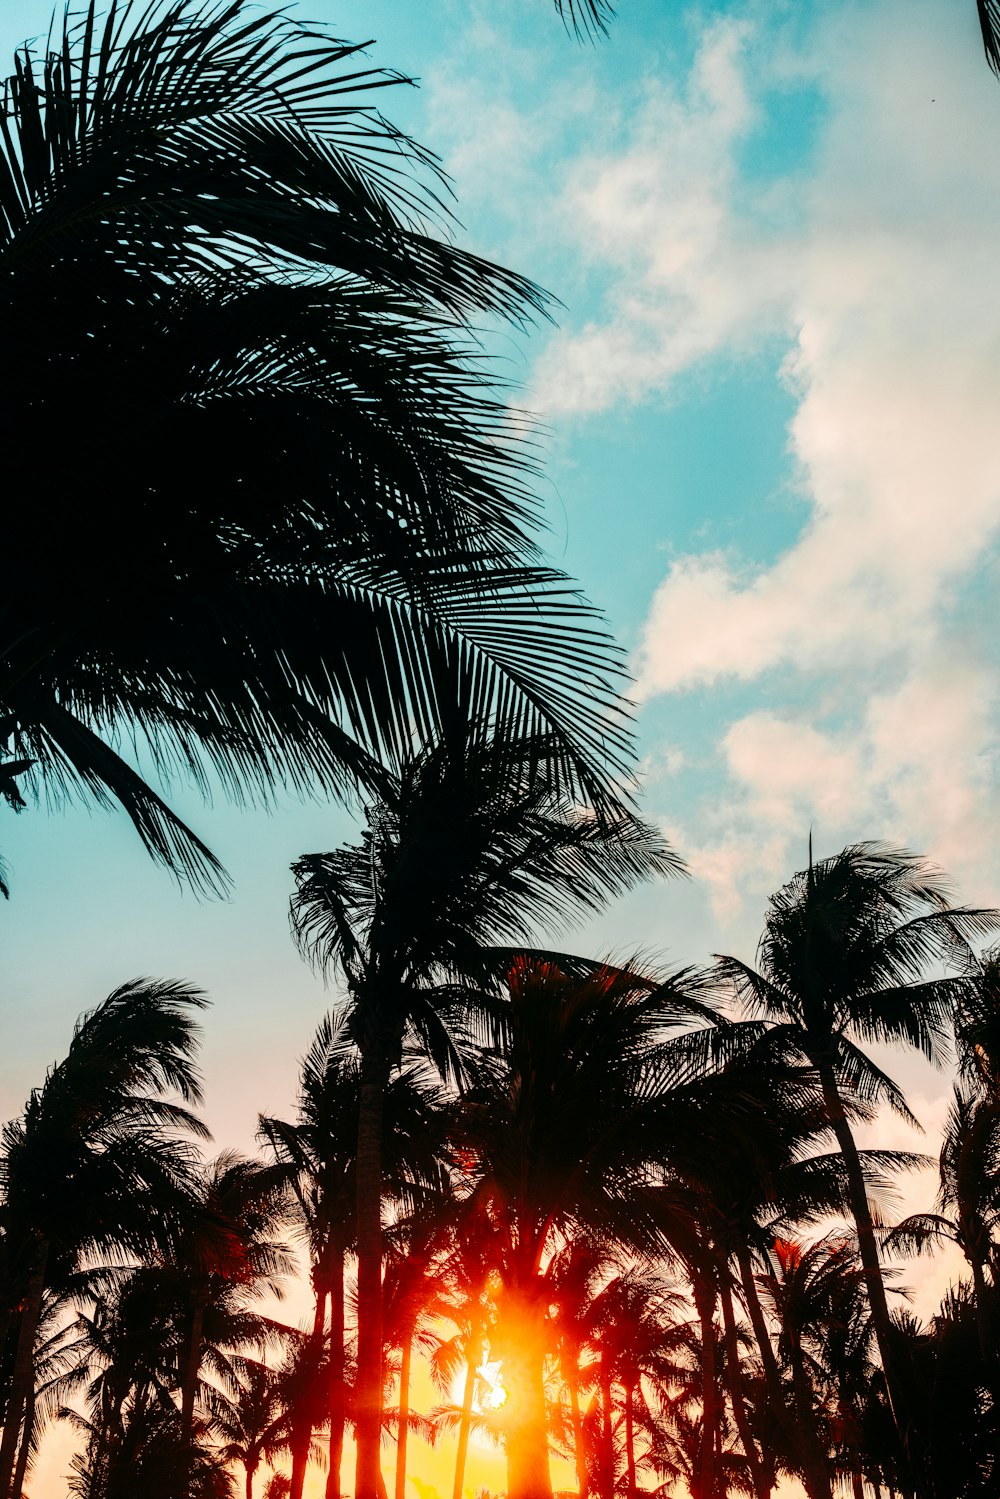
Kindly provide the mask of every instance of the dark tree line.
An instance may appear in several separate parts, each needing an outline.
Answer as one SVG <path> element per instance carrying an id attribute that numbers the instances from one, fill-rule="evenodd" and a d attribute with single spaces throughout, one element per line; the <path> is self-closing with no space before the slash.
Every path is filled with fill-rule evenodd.
<path id="1" fill-rule="evenodd" d="M 345 1440 L 358 1450 L 355 1495 L 386 1493 L 386 1444 L 396 1496 L 405 1494 L 410 1434 L 453 1442 L 456 1495 L 461 1495 L 472 1433 L 486 1433 L 506 1449 L 510 1499 L 551 1499 L 550 1453 L 572 1460 L 581 1499 L 688 1492 L 695 1499 L 771 1495 L 784 1474 L 798 1477 L 810 1495 L 976 1496 L 994 1483 L 1000 1133 L 997 1090 L 998 959 L 972 947 L 1000 915 L 950 906 L 935 871 L 914 856 L 868 843 L 810 865 L 771 899 L 756 971 L 729 958 L 671 975 L 493 939 L 523 934 L 527 916 L 596 897 L 585 859 L 559 890 L 559 870 L 595 844 L 590 820 L 505 801 L 424 823 L 414 802 L 440 808 L 441 753 L 425 753 L 413 768 L 407 819 L 396 802 L 374 804 L 360 844 L 299 862 L 292 921 L 308 952 L 357 968 L 303 1060 L 295 1117 L 260 1119 L 261 1158 L 202 1160 L 194 1015 L 204 999 L 186 986 L 136 980 L 80 1020 L 69 1051 L 3 1132 L 0 1380 L 5 1416 L 0 1459 L 5 1494 L 18 1499 L 49 1422 L 72 1421 L 80 1437 L 70 1486 L 82 1497 L 228 1495 L 240 1481 L 300 1499 L 311 1461 L 324 1467 L 327 1499 L 340 1499 Z M 909 1117 L 902 1091 L 863 1049 L 874 1040 L 919 1046 L 940 1060 L 953 1037 L 960 1063 L 933 1209 L 887 1226 L 893 1181 L 924 1158 L 855 1146 L 854 1131 L 885 1103 Z M 927 1327 L 913 1320 L 886 1257 L 945 1240 L 959 1244 L 970 1268 Z M 305 1265 L 315 1310 L 304 1329 L 275 1318 L 271 1303 Z M 367 1055 L 375 1008 L 393 999 L 395 1041 L 374 1084 Z M 665 863 L 657 838 L 629 824 L 626 879 Z M 425 1361 L 443 1394 L 433 1411 L 412 1408 L 414 1361 Z M 549 881 L 530 886 L 541 842 L 554 862 Z M 420 873 L 423 906 L 403 894 L 411 869 Z M 411 899 L 422 916 L 405 941 Z"/>

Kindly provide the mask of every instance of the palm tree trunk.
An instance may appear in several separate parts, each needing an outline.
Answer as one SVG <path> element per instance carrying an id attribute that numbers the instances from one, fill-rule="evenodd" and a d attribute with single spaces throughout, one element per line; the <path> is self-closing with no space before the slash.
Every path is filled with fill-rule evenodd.
<path id="1" fill-rule="evenodd" d="M 476 1371 L 483 1351 L 482 1324 L 477 1318 L 470 1326 L 466 1370 L 463 1392 L 463 1400 L 459 1426 L 457 1455 L 453 1487 L 453 1499 L 461 1499 L 470 1435 Z"/>
<path id="2" fill-rule="evenodd" d="M 575 1469 L 578 1488 L 578 1499 L 589 1499 L 589 1484 L 587 1474 L 587 1460 L 583 1419 L 580 1404 L 579 1381 L 579 1370 L 575 1348 L 571 1360 L 567 1360 L 564 1376 L 569 1395 L 574 1444 Z"/>
<path id="3" fill-rule="evenodd" d="M 22 1423 L 34 1385 L 34 1343 L 43 1304 L 49 1245 L 44 1241 L 38 1245 L 36 1262 L 26 1284 L 24 1300 L 20 1315 L 14 1365 L 11 1374 L 7 1407 L 0 1449 L 0 1499 L 12 1494 L 13 1477 Z"/>
<path id="4" fill-rule="evenodd" d="M 715 1304 L 715 1290 L 700 1275 L 693 1278 L 694 1297 L 700 1323 L 702 1348 L 701 1359 L 702 1437 L 698 1465 L 697 1499 L 720 1499 L 719 1471 L 717 1453 L 720 1428 L 720 1415 L 716 1361 Z"/>
<path id="5" fill-rule="evenodd" d="M 811 1497 L 822 1494 L 824 1499 L 830 1499 L 832 1492 L 828 1463 L 818 1437 L 813 1387 L 805 1367 L 798 1335 L 794 1330 L 788 1329 L 787 1343 L 796 1416 L 796 1429 L 800 1433 L 802 1448 L 807 1466 L 804 1471 L 806 1487 Z"/>
<path id="6" fill-rule="evenodd" d="M 525 1284 L 505 1287 L 501 1339 L 505 1384 L 509 1392 L 510 1417 L 507 1443 L 508 1499 L 552 1499 L 544 1386 L 544 1347 L 537 1282 L 530 1278 Z"/>
<path id="7" fill-rule="evenodd" d="M 302 1499 L 312 1437 L 312 1432 L 308 1422 L 300 1420 L 293 1424 L 290 1442 L 292 1462 L 290 1478 L 289 1499 Z"/>
<path id="8" fill-rule="evenodd" d="M 991 1334 L 989 1295 L 986 1284 L 983 1263 L 977 1259 L 970 1260 L 974 1288 L 977 1334 L 980 1357 L 987 1366 L 995 1356 L 994 1341 Z"/>
<path id="9" fill-rule="evenodd" d="M 329 1464 L 324 1499 L 341 1499 L 341 1475 L 346 1417 L 345 1352 L 344 1247 L 340 1244 L 331 1258 L 329 1285 L 330 1307 L 330 1323 L 328 1348 L 329 1364 Z"/>
<path id="10" fill-rule="evenodd" d="M 402 1349 L 400 1375 L 397 1427 L 397 1446 L 394 1499 L 405 1499 L 407 1443 L 409 1420 L 409 1391 L 412 1351 L 413 1331 L 412 1327 L 406 1329 Z"/>
<path id="11" fill-rule="evenodd" d="M 325 1335 L 325 1294 L 317 1297 L 312 1331 L 306 1349 L 304 1370 L 306 1377 L 304 1387 L 292 1413 L 291 1442 L 292 1468 L 290 1478 L 289 1499 L 302 1499 L 316 1421 L 317 1403 L 316 1395 L 322 1364 Z"/>
<path id="12" fill-rule="evenodd" d="M 253 1484 L 256 1471 L 258 1464 L 255 1462 L 247 1462 L 245 1466 L 245 1499 L 253 1499 Z"/>
<path id="13" fill-rule="evenodd" d="M 475 1366 L 471 1353 L 467 1361 L 463 1392 L 463 1399 L 459 1425 L 456 1461 L 453 1485 L 453 1499 L 461 1499 L 470 1436 L 475 1377 Z"/>
<path id="14" fill-rule="evenodd" d="M 35 1413 L 35 1392 L 33 1386 L 28 1395 L 26 1402 L 20 1444 L 12 1489 L 12 1499 L 19 1499 L 23 1489 L 30 1453 Z"/>
<path id="15" fill-rule="evenodd" d="M 870 1309 L 892 1413 L 907 1461 L 908 1475 L 918 1496 L 923 1492 L 918 1476 L 915 1447 L 915 1436 L 893 1357 L 890 1319 L 878 1251 L 860 1157 L 840 1096 L 833 1069 L 828 1060 L 820 1059 L 818 1068 L 826 1112 L 845 1164 L 849 1199 L 857 1231 L 859 1251 Z"/>
<path id="16" fill-rule="evenodd" d="M 615 1468 L 614 1459 L 612 1394 L 610 1370 L 602 1352 L 599 1374 L 601 1401 L 601 1446 L 599 1483 L 600 1487 L 600 1499 L 614 1499 Z"/>
<path id="17" fill-rule="evenodd" d="M 387 1051 L 380 1039 L 368 1040 L 362 1054 L 359 1106 L 357 1158 L 356 1162 L 358 1258 L 358 1347 L 355 1395 L 356 1463 L 355 1499 L 379 1499 L 383 1380 L 382 1305 L 382 1130 L 384 1095 L 390 1071 Z"/>
<path id="18" fill-rule="evenodd" d="M 830 1479 L 825 1457 L 812 1426 L 804 1427 L 789 1417 L 784 1387 L 758 1293 L 749 1248 L 744 1242 L 736 1249 L 744 1301 L 757 1342 L 773 1419 L 786 1441 L 789 1453 L 798 1461 L 804 1485 L 811 1499 L 831 1499 Z"/>
<path id="19" fill-rule="evenodd" d="M 757 1499 L 769 1499 L 774 1483 L 767 1481 L 759 1452 L 752 1433 L 746 1402 L 742 1369 L 739 1355 L 738 1336 L 727 1265 L 724 1271 L 720 1286 L 729 1387 L 735 1420 L 746 1458 Z"/>
<path id="20" fill-rule="evenodd" d="M 634 1430 L 634 1388 L 632 1382 L 627 1381 L 624 1388 L 625 1400 L 624 1404 L 625 1424 L 626 1478 L 627 1499 L 634 1499 L 637 1493 Z"/>
<path id="21" fill-rule="evenodd" d="M 202 1347 L 204 1328 L 204 1315 L 209 1295 L 209 1288 L 200 1284 L 193 1293 L 189 1330 L 189 1337 L 181 1383 L 181 1437 L 186 1446 L 191 1442 L 194 1422 L 194 1407 L 202 1358 Z"/>

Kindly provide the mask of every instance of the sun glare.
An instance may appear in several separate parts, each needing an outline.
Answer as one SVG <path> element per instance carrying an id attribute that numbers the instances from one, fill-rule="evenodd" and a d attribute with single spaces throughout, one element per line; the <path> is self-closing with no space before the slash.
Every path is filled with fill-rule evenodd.
<path id="1" fill-rule="evenodd" d="M 475 1403 L 481 1411 L 497 1410 L 505 1404 L 507 1397 L 507 1392 L 501 1381 L 501 1362 L 484 1362 L 477 1370 L 477 1385 Z"/>
<path id="2" fill-rule="evenodd" d="M 476 1368 L 473 1392 L 473 1410 L 478 1415 L 488 1415 L 500 1409 L 507 1401 L 508 1393 L 502 1382 L 502 1366 L 500 1361 L 491 1361 L 484 1359 L 483 1363 Z M 456 1378 L 452 1387 L 452 1399 L 455 1405 L 461 1405 L 464 1393 L 465 1375 L 460 1373 Z"/>

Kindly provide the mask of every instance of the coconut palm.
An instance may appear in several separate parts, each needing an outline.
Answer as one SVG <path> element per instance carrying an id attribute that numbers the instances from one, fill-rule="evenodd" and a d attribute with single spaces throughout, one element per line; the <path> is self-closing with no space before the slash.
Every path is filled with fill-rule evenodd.
<path id="1" fill-rule="evenodd" d="M 981 1358 L 991 1357 L 995 1344 L 990 1323 L 992 1301 L 985 1276 L 989 1265 L 995 1279 L 998 1231 L 1000 1227 L 1000 1103 L 992 1095 L 984 1098 L 957 1084 L 945 1124 L 939 1160 L 939 1187 L 935 1212 L 913 1214 L 897 1225 L 884 1240 L 886 1249 L 919 1253 L 950 1241 L 961 1249 L 971 1269 Z"/>
<path id="2" fill-rule="evenodd" d="M 961 1074 L 968 1086 L 978 1092 L 1000 1102 L 1000 947 L 994 947 L 982 954 L 972 976 L 972 982 L 962 991 L 954 1023 Z"/>
<path id="3" fill-rule="evenodd" d="M 245 1499 L 253 1499 L 253 1482 L 263 1460 L 269 1462 L 288 1445 L 288 1413 L 281 1398 L 278 1378 L 275 1371 L 263 1364 L 250 1361 L 243 1371 L 239 1387 L 233 1398 L 213 1411 L 212 1425 L 213 1435 L 220 1444 L 220 1456 L 225 1463 L 240 1462 L 245 1474 Z"/>
<path id="4" fill-rule="evenodd" d="M 272 1152 L 296 1200 L 300 1228 L 307 1243 L 315 1305 L 313 1333 L 318 1342 L 326 1335 L 327 1350 L 321 1366 L 328 1383 L 327 1404 L 321 1424 L 329 1426 L 329 1458 L 326 1487 L 327 1499 L 339 1499 L 341 1462 L 347 1414 L 347 1357 L 345 1315 L 345 1279 L 347 1259 L 356 1246 L 356 1163 L 360 1090 L 360 1057 L 350 1034 L 347 1014 L 342 1010 L 324 1017 L 301 1066 L 296 1122 L 261 1116 L 258 1133 Z M 431 1200 L 433 1221 L 443 1171 L 434 1120 L 436 1089 L 419 1058 L 412 1058 L 389 1082 L 383 1104 L 387 1143 L 383 1164 L 383 1191 L 403 1209 L 422 1211 Z"/>
<path id="5" fill-rule="evenodd" d="M 947 1056 L 951 1016 L 973 987 L 974 956 L 970 944 L 997 928 L 997 912 L 953 907 L 942 875 L 924 860 L 902 850 L 865 842 L 807 867 L 771 898 L 755 969 L 735 957 L 718 958 L 717 974 L 751 1014 L 763 1017 L 776 1030 L 771 1044 L 783 1044 L 790 1059 L 806 1061 L 817 1072 L 828 1122 L 842 1154 L 877 1342 L 901 1433 L 907 1433 L 907 1419 L 900 1381 L 891 1366 L 890 1321 L 864 1172 L 845 1103 L 845 1092 L 870 1106 L 884 1104 L 915 1125 L 901 1090 L 862 1048 L 869 1043 L 913 1045 L 938 1064 Z M 942 965 L 945 976 L 925 977 L 932 965 Z"/>
<path id="6" fill-rule="evenodd" d="M 358 1499 L 376 1499 L 382 1398 L 381 1260 L 382 1145 L 385 1090 L 407 1037 L 417 1039 L 446 1073 L 457 1061 L 451 1025 L 464 1019 L 487 977 L 502 965 L 494 945 L 527 940 L 543 917 L 597 908 L 604 900 L 650 874 L 675 870 L 679 864 L 658 837 L 624 809 L 597 815 L 565 806 L 559 784 L 548 775 L 550 740 L 498 740 L 479 726 L 465 727 L 407 759 L 380 801 L 371 808 L 361 842 L 332 853 L 305 855 L 292 866 L 298 888 L 292 902 L 292 925 L 302 952 L 327 973 L 341 973 L 347 981 L 353 1037 L 362 1055 L 357 1160 L 358 1301 L 359 1329 L 357 1393 Z"/>
<path id="7" fill-rule="evenodd" d="M 652 1401 L 662 1408 L 677 1385 L 686 1382 L 687 1370 L 683 1367 L 684 1325 L 690 1312 L 687 1298 L 652 1269 L 634 1267 L 608 1281 L 592 1304 L 588 1320 L 599 1369 L 599 1382 L 609 1419 L 604 1424 L 610 1428 L 614 1389 L 621 1391 L 624 1468 L 624 1493 L 627 1499 L 637 1499 L 640 1459 L 637 1444 L 640 1431 L 655 1425 L 656 1413 Z"/>
<path id="8" fill-rule="evenodd" d="M 498 1279 L 496 1353 L 503 1363 L 510 1499 L 551 1499 L 543 1367 L 556 1338 L 549 1317 L 558 1279 L 558 1250 L 580 1238 L 652 1251 L 661 1243 L 656 1216 L 658 1163 L 665 1136 L 682 1129 L 717 1133 L 705 1099 L 669 1084 L 690 1067 L 686 1048 L 676 1059 L 667 1032 L 703 1020 L 704 1012 L 685 995 L 681 978 L 662 984 L 629 969 L 596 968 L 588 977 L 574 977 L 538 955 L 515 959 L 508 976 L 509 1011 L 500 1044 L 479 1055 L 456 1113 L 456 1142 L 475 1162 L 464 1187 L 469 1211 L 488 1218 Z"/>
<path id="9" fill-rule="evenodd" d="M 280 1343 L 284 1328 L 256 1311 L 256 1304 L 263 1296 L 280 1297 L 295 1264 L 284 1236 L 289 1226 L 289 1204 L 282 1172 L 226 1151 L 204 1172 L 197 1213 L 191 1215 L 172 1258 L 158 1273 L 162 1296 L 174 1308 L 179 1356 L 177 1372 L 183 1442 L 191 1442 L 203 1368 L 237 1388 L 239 1376 L 230 1366 L 229 1356 L 255 1344 L 261 1351 L 270 1343 Z"/>
<path id="10" fill-rule="evenodd" d="M 101 13 L 91 0 L 56 20 L 44 56 L 26 44 L 6 85 L 0 154 L 0 238 L 8 488 L 41 495 L 47 524 L 40 538 L 35 505 L 11 508 L 0 578 L 0 743 L 12 746 L 3 783 L 120 803 L 155 857 L 199 883 L 218 886 L 223 876 L 209 851 L 117 750 L 120 735 L 136 733 L 158 769 L 214 777 L 233 795 L 265 795 L 276 784 L 333 791 L 378 777 L 373 758 L 395 756 L 414 731 L 432 733 L 455 708 L 552 733 L 562 746 L 564 774 L 588 798 L 609 793 L 608 767 L 628 762 L 626 720 L 613 700 L 617 666 L 607 637 L 564 577 L 537 564 L 529 445 L 486 371 L 468 357 L 472 318 L 532 319 L 547 306 L 537 287 L 450 245 L 442 179 L 432 158 L 382 119 L 375 102 L 399 76 L 359 63 L 358 49 L 247 0 L 122 0 Z M 81 486 L 81 464 L 101 453 L 100 481 Z"/>
<path id="11" fill-rule="evenodd" d="M 12 1484 L 18 1440 L 32 1387 L 35 1338 L 46 1289 L 59 1288 L 85 1258 L 169 1253 L 178 1240 L 193 1208 L 197 1157 L 192 1141 L 208 1132 L 183 1104 L 198 1101 L 200 1084 L 193 1058 L 197 1039 L 191 1013 L 206 1002 L 191 986 L 167 981 L 137 980 L 120 988 L 78 1022 L 67 1056 L 30 1097 L 22 1116 L 3 1127 L 0 1177 L 5 1195 L 5 1359 L 10 1369 L 0 1461 L 0 1494 L 17 1499 Z"/>

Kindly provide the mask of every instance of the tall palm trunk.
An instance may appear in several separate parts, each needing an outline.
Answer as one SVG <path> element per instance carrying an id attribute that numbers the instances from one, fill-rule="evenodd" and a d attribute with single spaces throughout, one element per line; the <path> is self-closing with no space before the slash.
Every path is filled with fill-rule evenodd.
<path id="1" fill-rule="evenodd" d="M 859 1251 L 875 1335 L 894 1421 L 907 1459 L 908 1476 L 917 1495 L 924 1493 L 919 1478 L 915 1447 L 916 1439 L 893 1354 L 891 1338 L 891 1323 L 874 1230 L 860 1157 L 829 1060 L 821 1057 L 817 1063 L 827 1115 L 845 1164 L 850 1205 L 857 1231 Z"/>
<path id="2" fill-rule="evenodd" d="M 412 1324 L 404 1328 L 400 1372 L 397 1429 L 397 1448 L 394 1499 L 405 1499 L 408 1431 L 409 1425 L 409 1389 L 414 1329 Z"/>
<path id="3" fill-rule="evenodd" d="M 720 1499 L 720 1490 L 718 1454 L 721 1420 L 716 1352 L 715 1305 L 715 1290 L 703 1276 L 694 1276 L 693 1281 L 694 1299 L 700 1323 L 702 1348 L 701 1357 L 702 1434 L 697 1470 L 697 1499 Z"/>
<path id="4" fill-rule="evenodd" d="M 328 1386 L 329 1441 L 329 1462 L 324 1499 L 341 1499 L 341 1475 L 346 1417 L 345 1344 L 344 1248 L 339 1243 L 331 1257 L 328 1287 L 330 1303 L 330 1322 L 328 1348 L 329 1381 Z"/>
<path id="5" fill-rule="evenodd" d="M 634 1499 L 637 1493 L 636 1476 L 634 1417 L 634 1387 L 632 1381 L 628 1379 L 624 1388 L 625 1399 L 624 1404 L 625 1427 L 626 1475 L 626 1487 L 627 1499 Z"/>
<path id="6" fill-rule="evenodd" d="M 601 1403 L 601 1444 L 599 1472 L 600 1499 L 614 1499 L 615 1473 L 613 1427 L 612 1387 L 610 1370 L 606 1357 L 602 1352 L 600 1361 L 599 1376 Z"/>
<path id="7" fill-rule="evenodd" d="M 804 1485 L 811 1499 L 831 1499 L 832 1492 L 826 1456 L 818 1440 L 814 1426 L 802 1424 L 789 1417 L 784 1387 L 760 1301 L 748 1246 L 742 1242 L 736 1249 L 744 1300 L 759 1351 L 772 1417 L 785 1439 L 789 1453 L 798 1461 Z"/>
<path id="8" fill-rule="evenodd" d="M 768 1480 L 752 1431 L 746 1403 L 743 1375 L 739 1354 L 738 1335 L 727 1265 L 721 1278 L 720 1289 L 729 1390 L 737 1428 L 744 1450 L 756 1499 L 768 1499 L 773 1489 L 773 1479 Z"/>
<path id="9" fill-rule="evenodd" d="M 483 1349 L 481 1322 L 477 1317 L 471 1324 L 468 1345 L 462 1407 L 459 1426 L 458 1443 L 453 1488 L 453 1499 L 461 1499 L 470 1435 L 476 1371 Z"/>
<path id="10" fill-rule="evenodd" d="M 788 1328 L 786 1342 L 791 1373 L 797 1428 L 802 1435 L 808 1434 L 809 1442 L 808 1448 L 810 1463 L 808 1474 L 807 1488 L 811 1495 L 822 1470 L 826 1496 L 832 1494 L 827 1461 L 823 1453 L 822 1469 L 815 1449 L 821 1448 L 817 1431 L 816 1412 L 813 1386 L 806 1369 L 798 1329 Z"/>
<path id="11" fill-rule="evenodd" d="M 980 1357 L 986 1365 L 995 1357 L 995 1344 L 992 1335 L 989 1295 L 982 1261 L 976 1258 L 971 1261 L 971 1267 L 974 1291 L 977 1334 Z"/>
<path id="12" fill-rule="evenodd" d="M 245 1462 L 245 1499 L 253 1499 L 253 1485 L 254 1479 L 259 1463 L 259 1459 Z"/>
<path id="13" fill-rule="evenodd" d="M 304 1378 L 299 1396 L 293 1403 L 290 1446 L 292 1459 L 289 1499 L 301 1499 L 313 1440 L 315 1415 L 317 1407 L 316 1396 L 323 1360 L 326 1301 L 325 1293 L 317 1297 L 312 1331 L 305 1351 Z"/>
<path id="14" fill-rule="evenodd" d="M 312 1422 L 309 1417 L 309 1407 L 310 1403 L 308 1399 L 301 1401 L 301 1412 L 292 1412 L 292 1427 L 288 1445 L 291 1449 L 292 1457 L 292 1469 L 288 1489 L 288 1499 L 301 1499 L 306 1482 L 306 1472 L 309 1467 L 309 1451 L 312 1446 Z"/>
<path id="15" fill-rule="evenodd" d="M 544 1347 L 537 1287 L 533 1279 L 527 1279 L 524 1284 L 505 1288 L 501 1340 L 504 1372 L 510 1410 L 507 1447 L 508 1499 L 552 1499 L 544 1386 Z"/>
<path id="16" fill-rule="evenodd" d="M 580 1402 L 578 1354 L 574 1347 L 571 1357 L 565 1359 L 564 1378 L 569 1396 L 574 1445 L 575 1468 L 578 1490 L 578 1499 L 589 1499 L 589 1485 L 587 1473 L 587 1458 L 584 1425 Z"/>
<path id="17" fill-rule="evenodd" d="M 387 1049 L 380 1038 L 372 1038 L 364 1046 L 361 1067 L 356 1168 L 358 1256 L 358 1347 L 355 1395 L 356 1463 L 355 1499 L 380 1499 L 380 1454 L 383 1394 L 382 1267 L 382 1133 L 384 1097 L 390 1070 Z"/>
<path id="18" fill-rule="evenodd" d="M 22 1492 L 30 1455 L 35 1417 L 35 1392 L 33 1387 L 27 1397 L 19 1449 L 12 1488 L 13 1499 L 19 1499 Z"/>
<path id="19" fill-rule="evenodd" d="M 208 1285 L 201 1282 L 192 1293 L 187 1345 L 181 1377 L 181 1436 L 186 1448 L 191 1443 L 194 1424 L 194 1408 L 202 1359 L 202 1348 L 204 1332 L 204 1316 L 210 1293 Z"/>
<path id="20" fill-rule="evenodd" d="M 17 1499 L 13 1486 L 15 1466 L 22 1424 L 34 1386 L 34 1345 L 43 1304 L 49 1245 L 44 1241 L 36 1246 L 35 1264 L 28 1278 L 19 1320 L 18 1333 L 2 1438 L 0 1442 L 0 1499 Z"/>

